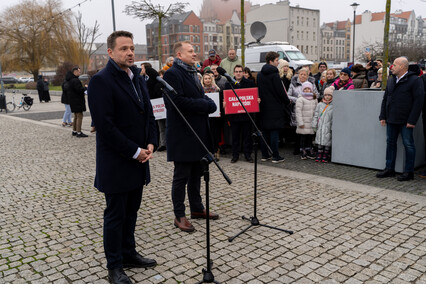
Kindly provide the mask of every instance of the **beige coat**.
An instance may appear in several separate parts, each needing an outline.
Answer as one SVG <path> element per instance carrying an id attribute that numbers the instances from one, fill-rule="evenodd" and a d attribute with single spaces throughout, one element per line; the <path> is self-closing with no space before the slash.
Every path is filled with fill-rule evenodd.
<path id="1" fill-rule="evenodd" d="M 300 96 L 297 100 L 295 110 L 297 125 L 296 133 L 301 134 L 314 134 L 314 131 L 312 127 L 312 122 L 314 114 L 315 109 L 318 103 L 316 99 L 309 100 L 302 96 Z M 302 124 L 305 128 L 301 128 Z"/>

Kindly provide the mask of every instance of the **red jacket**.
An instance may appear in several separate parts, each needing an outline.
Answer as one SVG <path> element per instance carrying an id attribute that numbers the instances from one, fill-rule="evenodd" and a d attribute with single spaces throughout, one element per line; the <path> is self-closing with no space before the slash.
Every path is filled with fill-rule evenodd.
<path id="1" fill-rule="evenodd" d="M 214 64 L 220 65 L 221 61 L 222 60 L 218 54 L 216 54 L 216 56 L 214 60 L 210 60 L 210 57 L 204 61 L 201 69 L 201 72 L 204 72 L 204 68 L 208 66 L 210 66 Z"/>

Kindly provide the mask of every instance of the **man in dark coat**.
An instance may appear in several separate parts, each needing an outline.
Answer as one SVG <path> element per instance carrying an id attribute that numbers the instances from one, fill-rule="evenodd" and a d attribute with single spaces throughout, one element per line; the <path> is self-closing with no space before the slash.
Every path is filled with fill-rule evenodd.
<path id="1" fill-rule="evenodd" d="M 150 180 L 149 163 L 157 141 L 155 121 L 145 82 L 140 75 L 141 70 L 134 65 L 134 51 L 133 36 L 130 32 L 122 31 L 116 31 L 109 36 L 107 40 L 108 54 L 110 58 L 106 66 L 91 79 L 88 90 L 88 101 L 92 117 L 96 127 L 96 168 L 95 187 L 105 194 L 106 206 L 104 213 L 104 247 L 107 260 L 108 276 L 111 283 L 132 283 L 123 270 L 123 267 L 151 267 L 156 265 L 156 261 L 142 256 L 137 252 L 134 234 L 138 211 L 141 205 L 143 186 L 149 184 Z"/>
<path id="2" fill-rule="evenodd" d="M 189 201 L 191 213 L 191 218 L 206 218 L 206 211 L 204 208 L 200 194 L 200 187 L 202 171 L 202 167 L 199 162 L 207 153 L 168 99 L 164 96 L 167 112 L 166 133 L 167 155 L 167 161 L 174 161 L 174 173 L 172 187 L 172 198 L 174 209 L 175 218 L 174 223 L 176 227 L 183 231 L 188 232 L 194 231 L 194 227 L 188 220 L 185 215 L 185 187 L 187 187 Z M 189 123 L 207 147 L 211 151 L 213 147 L 210 133 L 208 115 L 216 111 L 216 106 L 214 102 L 204 94 L 204 90 L 197 76 L 196 70 L 194 66 L 197 56 L 192 45 L 189 41 L 177 42 L 174 47 L 175 59 L 173 65 L 164 75 L 164 80 L 168 82 L 174 89 L 178 93 L 169 92 L 173 101 L 183 114 Z M 216 219 L 220 216 L 210 211 L 210 219 Z"/>
<path id="3" fill-rule="evenodd" d="M 264 65 L 257 77 L 258 86 L 260 101 L 260 119 L 262 132 L 265 139 L 272 151 L 272 157 L 270 155 L 265 144 L 261 139 L 262 161 L 266 161 L 272 158 L 272 162 L 277 163 L 283 162 L 284 158 L 280 156 L 278 148 L 279 142 L 279 131 L 284 128 L 286 122 L 285 107 L 289 105 L 290 101 L 284 90 L 282 82 L 279 76 L 278 65 L 279 54 L 275 52 L 267 52 L 265 59 L 267 63 Z"/>
<path id="4" fill-rule="evenodd" d="M 43 102 L 44 85 L 44 83 L 42 75 L 38 75 L 37 85 L 36 85 L 38 93 L 40 103 Z"/>
<path id="5" fill-rule="evenodd" d="M 233 114 L 227 115 L 227 118 L 230 123 L 232 135 L 232 156 L 231 163 L 237 162 L 239 158 L 239 154 L 241 147 L 240 140 L 240 136 L 243 143 L 243 150 L 246 161 L 253 162 L 251 155 L 252 151 L 252 141 L 251 137 L 252 131 L 252 125 L 250 120 L 246 113 L 239 114 Z M 254 82 L 245 78 L 244 76 L 243 65 L 236 65 L 233 72 L 235 80 L 240 84 L 235 85 L 234 89 L 253 88 L 255 87 Z M 225 89 L 231 89 L 231 85 L 227 82 L 225 85 Z"/>
<path id="6" fill-rule="evenodd" d="M 400 181 L 406 181 L 414 178 L 414 174 L 415 156 L 416 152 L 413 135 L 413 131 L 421 113 L 424 100 L 424 89 L 422 80 L 414 73 L 408 71 L 409 64 L 407 58 L 403 57 L 398 57 L 394 62 L 392 70 L 393 76 L 389 78 L 384 95 L 381 107 L 381 112 L 379 118 L 382 126 L 387 126 L 386 168 L 375 175 L 380 178 L 395 176 L 395 163 L 397 151 L 397 140 L 400 133 L 405 149 L 405 162 L 404 173 L 396 178 Z"/>
<path id="7" fill-rule="evenodd" d="M 86 111 L 85 92 L 86 88 L 84 87 L 79 79 L 80 74 L 81 76 L 81 71 L 79 67 L 74 67 L 71 72 L 66 73 L 66 81 L 65 85 L 68 97 L 71 110 L 74 115 L 73 124 L 73 128 L 72 135 L 80 138 L 89 137 L 85 134 L 81 131 L 83 116 L 83 112 Z"/>

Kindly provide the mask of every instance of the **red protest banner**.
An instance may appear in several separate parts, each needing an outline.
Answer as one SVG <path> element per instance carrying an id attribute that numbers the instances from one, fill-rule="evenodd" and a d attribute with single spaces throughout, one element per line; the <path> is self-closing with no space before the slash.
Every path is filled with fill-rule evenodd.
<path id="1" fill-rule="evenodd" d="M 240 98 L 245 107 L 249 113 L 259 112 L 258 93 L 258 88 L 246 88 L 244 89 L 235 89 L 237 94 Z M 240 104 L 240 103 L 235 95 L 232 90 L 224 90 L 223 95 L 224 93 L 225 110 L 225 114 L 233 114 L 244 113 L 244 110 Z"/>

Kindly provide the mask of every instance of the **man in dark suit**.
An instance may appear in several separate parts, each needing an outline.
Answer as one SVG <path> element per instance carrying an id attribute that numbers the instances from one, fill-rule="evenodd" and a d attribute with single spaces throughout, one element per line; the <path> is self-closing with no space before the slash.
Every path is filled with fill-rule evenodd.
<path id="1" fill-rule="evenodd" d="M 141 203 L 143 186 L 150 182 L 150 176 L 148 160 L 152 158 L 157 139 L 155 122 L 145 82 L 140 75 L 140 69 L 134 66 L 134 52 L 133 35 L 125 31 L 116 31 L 109 36 L 107 42 L 109 61 L 105 68 L 99 72 L 91 79 L 88 90 L 88 100 L 92 118 L 97 130 L 96 139 L 96 168 L 95 187 L 105 194 L 106 206 L 104 213 L 104 247 L 107 260 L 108 276 L 111 283 L 132 283 L 124 272 L 122 267 L 151 267 L 157 265 L 155 260 L 142 257 L 136 250 L 134 234 L 138 210 Z"/>
<path id="2" fill-rule="evenodd" d="M 189 202 L 191 211 L 191 218 L 206 218 L 206 212 L 202 203 L 200 192 L 200 187 L 202 171 L 202 167 L 200 161 L 207 153 L 185 123 L 176 110 L 165 96 L 165 103 L 167 111 L 166 134 L 167 161 L 173 161 L 175 166 L 172 187 L 172 197 L 175 216 L 174 225 L 185 232 L 190 232 L 194 231 L 194 227 L 188 220 L 185 215 L 185 187 L 187 186 Z M 192 45 L 189 41 L 175 43 L 174 52 L 176 57 L 172 66 L 164 75 L 164 80 L 168 82 L 175 90 L 177 94 L 170 92 L 169 93 L 173 101 L 180 110 L 195 131 L 211 152 L 212 146 L 212 141 L 209 128 L 208 115 L 216 110 L 216 106 L 214 102 L 204 94 L 203 88 L 197 76 L 197 72 L 194 66 L 197 56 Z M 210 219 L 218 219 L 218 215 L 214 213 L 210 212 Z"/>

